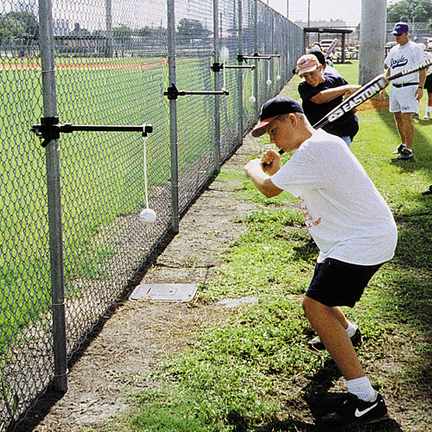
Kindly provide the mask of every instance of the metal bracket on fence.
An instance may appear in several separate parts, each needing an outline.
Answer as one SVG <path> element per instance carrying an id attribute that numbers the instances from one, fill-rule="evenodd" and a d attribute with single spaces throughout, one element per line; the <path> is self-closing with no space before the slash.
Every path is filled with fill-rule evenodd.
<path id="1" fill-rule="evenodd" d="M 223 68 L 228 69 L 249 69 L 253 70 L 255 69 L 255 65 L 225 65 L 222 63 L 214 63 L 211 67 L 211 69 L 215 72 L 220 72 Z"/>
<path id="2" fill-rule="evenodd" d="M 179 96 L 192 95 L 229 95 L 229 91 L 228 91 L 224 89 L 220 91 L 190 91 L 178 90 L 174 83 L 172 83 L 170 87 L 164 93 L 164 95 L 168 97 L 169 100 L 176 100 Z"/>
<path id="3" fill-rule="evenodd" d="M 280 54 L 260 54 L 256 53 L 250 56 L 245 56 L 241 54 L 237 55 L 237 61 L 240 63 L 246 62 L 247 64 L 247 60 L 269 60 L 272 58 L 276 57 L 280 57 Z"/>
<path id="4" fill-rule="evenodd" d="M 45 117 L 41 119 L 41 124 L 32 125 L 31 131 L 37 135 L 38 137 L 43 139 L 41 146 L 46 147 L 51 140 L 60 138 L 60 133 L 71 133 L 75 131 L 99 131 L 108 132 L 112 131 L 125 132 L 141 132 L 143 136 L 147 136 L 147 134 L 153 132 L 153 125 L 75 125 L 68 123 L 61 124 L 58 117 Z"/>

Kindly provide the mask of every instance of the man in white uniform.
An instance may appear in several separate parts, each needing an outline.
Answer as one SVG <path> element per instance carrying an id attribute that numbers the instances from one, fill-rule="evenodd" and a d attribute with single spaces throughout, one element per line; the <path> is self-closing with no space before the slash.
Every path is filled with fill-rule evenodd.
<path id="1" fill-rule="evenodd" d="M 348 391 L 347 399 L 339 409 L 318 420 L 323 425 L 336 425 L 352 423 L 370 423 L 388 418 L 387 410 L 383 397 L 373 389 L 361 366 L 352 343 L 352 339 L 359 329 L 346 319 L 339 306 L 353 307 L 360 298 L 368 282 L 381 265 L 393 257 L 397 239 L 397 230 L 391 211 L 358 161 L 341 138 L 313 128 L 308 121 L 300 104 L 290 98 L 278 97 L 267 101 L 261 108 L 261 120 L 251 133 L 255 138 L 267 132 L 278 148 L 286 152 L 295 151 L 290 160 L 282 166 L 280 156 L 275 150 L 268 150 L 261 159 L 252 160 L 245 167 L 245 171 L 258 189 L 268 197 L 276 196 L 286 190 L 299 199 L 307 228 L 320 250 L 314 274 L 303 301 L 304 313 L 319 337 L 318 341 L 328 350 L 347 381 Z"/>
<path id="2" fill-rule="evenodd" d="M 418 114 L 418 102 L 423 96 L 423 90 L 426 77 L 426 69 L 423 69 L 418 72 L 412 73 L 393 80 L 390 92 L 390 102 L 389 111 L 393 113 L 398 131 L 402 142 L 394 153 L 399 155 L 398 159 L 405 160 L 409 160 L 413 158 L 413 144 L 415 131 L 413 120 L 413 114 Z M 424 58 L 424 52 L 420 44 L 409 41 L 408 34 L 409 27 L 406 23 L 400 22 L 395 24 L 393 33 L 397 43 L 390 51 L 385 60 L 385 66 L 387 69 L 385 75 L 389 76 L 401 71 L 421 62 Z M 385 99 L 385 89 L 380 92 L 381 99 Z"/>

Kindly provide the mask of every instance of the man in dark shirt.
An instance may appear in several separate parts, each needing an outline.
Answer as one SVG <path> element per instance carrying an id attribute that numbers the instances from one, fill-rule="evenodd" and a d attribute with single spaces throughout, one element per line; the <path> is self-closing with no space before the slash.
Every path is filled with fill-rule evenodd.
<path id="1" fill-rule="evenodd" d="M 315 55 L 309 54 L 301 56 L 297 63 L 297 74 L 304 79 L 297 87 L 301 97 L 304 113 L 312 125 L 316 123 L 320 120 L 329 112 L 341 103 L 343 99 L 358 90 L 362 86 L 356 85 L 351 85 L 342 77 L 323 73 L 322 65 L 318 61 Z M 323 127 L 326 132 L 341 137 L 349 147 L 354 137 L 359 129 L 358 120 L 354 113 L 350 111 L 335 121 Z"/>

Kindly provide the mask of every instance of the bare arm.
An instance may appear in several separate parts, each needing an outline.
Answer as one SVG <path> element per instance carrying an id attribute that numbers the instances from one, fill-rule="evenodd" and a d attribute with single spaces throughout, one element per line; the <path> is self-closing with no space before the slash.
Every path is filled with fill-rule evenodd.
<path id="1" fill-rule="evenodd" d="M 317 94 L 310 99 L 310 101 L 317 104 L 321 104 L 329 102 L 336 98 L 344 95 L 348 96 L 358 90 L 362 86 L 358 85 L 352 85 L 348 84 L 342 86 L 326 89 Z"/>
<path id="2" fill-rule="evenodd" d="M 275 186 L 268 175 L 264 172 L 262 163 L 262 159 L 254 159 L 247 163 L 244 168 L 246 173 L 260 192 L 269 198 L 276 196 L 283 192 L 283 190 Z"/>
<path id="3" fill-rule="evenodd" d="M 386 89 L 385 87 L 384 89 L 382 89 L 379 93 L 380 98 L 385 101 Z M 390 68 L 387 68 L 384 75 L 387 79 L 388 76 L 390 76 L 390 70 L 391 72 Z"/>
<path id="4" fill-rule="evenodd" d="M 424 85 L 426 78 L 427 68 L 426 68 L 419 70 L 419 87 L 417 88 L 415 96 L 417 100 L 420 100 L 423 96 L 424 92 L 423 87 L 424 89 Z"/>

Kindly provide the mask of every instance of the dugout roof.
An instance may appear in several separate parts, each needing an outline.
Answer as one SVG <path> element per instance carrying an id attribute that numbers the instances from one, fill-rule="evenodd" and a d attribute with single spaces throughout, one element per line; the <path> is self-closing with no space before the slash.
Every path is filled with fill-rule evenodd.
<path id="1" fill-rule="evenodd" d="M 337 34 L 341 36 L 341 46 L 342 44 L 341 55 L 342 55 L 341 62 L 345 64 L 345 51 L 346 39 L 346 35 L 352 33 L 353 31 L 352 29 L 346 28 L 323 27 L 322 27 L 306 27 L 302 29 L 306 37 L 306 35 L 310 33 L 329 34 Z"/>

